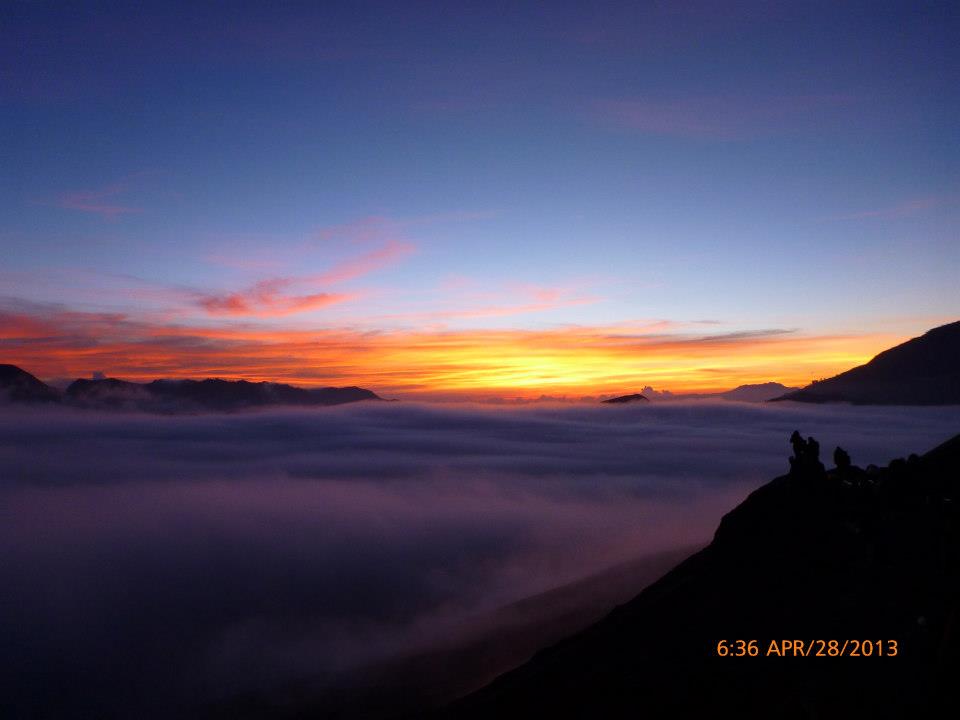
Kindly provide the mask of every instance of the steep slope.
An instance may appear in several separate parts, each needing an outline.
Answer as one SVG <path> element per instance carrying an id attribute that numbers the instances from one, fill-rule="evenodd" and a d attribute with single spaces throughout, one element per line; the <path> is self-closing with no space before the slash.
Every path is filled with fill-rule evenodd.
<path id="1" fill-rule="evenodd" d="M 761 488 L 724 518 L 711 544 L 591 628 L 535 655 L 531 661 L 450 708 L 447 717 L 492 717 L 597 718 L 680 717 L 819 718 L 955 716 L 960 707 L 955 673 L 960 663 L 960 496 L 960 436 L 922 457 L 894 461 L 886 469 L 850 467 L 825 473 L 819 463 L 796 462 L 792 471 Z M 871 640 L 871 657 L 829 657 L 817 657 L 821 645 L 813 643 L 813 656 L 781 656 L 769 651 L 772 640 L 802 640 L 807 648 L 816 640 Z M 757 656 L 737 656 L 737 640 L 756 640 Z"/>
<path id="2" fill-rule="evenodd" d="M 59 393 L 53 388 L 47 385 L 29 373 L 14 365 L 8 364 L 0 364 L 0 402 L 47 402 L 56 401 L 59 397 Z"/>
<path id="3" fill-rule="evenodd" d="M 817 403 L 832 402 L 849 402 L 857 404 L 906 404 L 927 405 L 960 404 L 960 321 L 929 330 L 921 336 L 882 352 L 867 363 L 828 379 L 815 382 L 801 390 L 783 395 L 775 399 Z"/>
<path id="4" fill-rule="evenodd" d="M 420 716 L 488 683 L 495 676 L 527 659 L 538 647 L 552 643 L 599 620 L 613 607 L 634 595 L 692 552 L 691 548 L 679 548 L 626 562 L 582 579 L 466 619 L 418 647 L 381 662 L 342 673 L 335 677 L 305 678 L 290 686 L 236 696 L 209 709 L 209 720 L 244 720 L 251 719 L 300 720 L 326 718 L 363 718 L 367 720 L 404 720 Z"/>

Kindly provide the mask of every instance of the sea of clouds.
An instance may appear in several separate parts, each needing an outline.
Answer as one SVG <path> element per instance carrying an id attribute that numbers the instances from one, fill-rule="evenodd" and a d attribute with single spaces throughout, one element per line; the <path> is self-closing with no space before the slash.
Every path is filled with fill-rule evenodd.
<path id="1" fill-rule="evenodd" d="M 327 408 L 181 416 L 0 407 L 0 663 L 11 708 L 51 713 L 160 717 L 203 703 L 377 662 L 427 642 L 462 620 L 638 556 L 708 542 L 721 516 L 758 485 L 786 471 L 792 430 L 817 437 L 827 454 L 839 443 L 861 466 L 928 449 L 960 431 L 960 408 L 884 408 L 679 402 L 618 407 L 555 405 L 500 407 L 373 403 Z"/>

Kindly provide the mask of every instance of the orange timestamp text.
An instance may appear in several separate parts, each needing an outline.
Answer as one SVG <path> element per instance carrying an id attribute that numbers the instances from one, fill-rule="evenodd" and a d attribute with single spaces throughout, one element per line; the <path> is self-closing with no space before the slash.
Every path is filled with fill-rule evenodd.
<path id="1" fill-rule="evenodd" d="M 899 645 L 896 640 L 866 639 L 829 640 L 817 639 L 812 640 L 778 639 L 767 641 L 736 639 L 738 640 L 720 640 L 716 646 L 716 655 L 721 657 L 896 657 L 899 653 Z"/>

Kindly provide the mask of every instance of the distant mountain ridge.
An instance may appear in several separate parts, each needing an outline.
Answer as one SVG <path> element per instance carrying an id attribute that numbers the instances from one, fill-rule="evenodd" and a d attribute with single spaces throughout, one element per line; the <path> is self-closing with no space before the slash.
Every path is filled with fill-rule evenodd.
<path id="1" fill-rule="evenodd" d="M 19 403 L 54 402 L 77 407 L 104 409 L 128 409 L 158 412 L 228 411 L 270 406 L 328 406 L 368 400 L 384 400 L 372 391 L 354 386 L 345 387 L 303 388 L 280 383 L 236 381 L 217 379 L 193 380 L 155 380 L 149 383 L 135 383 L 114 378 L 80 379 L 74 381 L 61 393 L 15 365 L 0 365 L 0 400 Z"/>
<path id="2" fill-rule="evenodd" d="M 783 393 L 792 391 L 797 389 L 775 382 L 765 382 L 767 383 L 750 384 L 746 384 L 725 392 L 718 394 L 722 399 L 746 402 L 764 402 Z"/>
<path id="3" fill-rule="evenodd" d="M 624 403 L 638 400 L 643 401 L 655 401 L 659 402 L 668 401 L 718 399 L 742 402 L 765 402 L 784 394 L 799 389 L 786 386 L 776 382 L 761 383 L 741 385 L 731 390 L 713 393 L 674 393 L 667 391 L 657 391 L 647 385 L 642 392 L 603 400 L 600 402 L 607 403 Z"/>
<path id="4" fill-rule="evenodd" d="M 920 336 L 882 352 L 867 363 L 825 380 L 816 381 L 803 389 L 776 397 L 774 401 L 788 400 L 813 403 L 846 402 L 857 404 L 932 405 L 960 404 L 960 321 L 932 329 Z"/>

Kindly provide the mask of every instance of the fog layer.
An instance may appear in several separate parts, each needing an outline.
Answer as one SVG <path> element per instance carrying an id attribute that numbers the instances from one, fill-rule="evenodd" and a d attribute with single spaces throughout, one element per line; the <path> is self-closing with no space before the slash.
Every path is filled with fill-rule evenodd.
<path id="1" fill-rule="evenodd" d="M 755 487 L 787 470 L 788 436 L 796 428 L 819 439 L 827 455 L 839 443 L 862 465 L 928 449 L 960 430 L 960 408 L 870 408 L 681 402 L 627 407 L 547 406 L 512 408 L 378 404 L 244 414 L 166 417 L 57 410 L 0 408 L 0 664 L 14 709 L 74 714 L 83 707 L 99 715 L 160 716 L 244 692 L 283 686 L 303 678 L 322 678 L 427 645 L 473 616 L 632 558 L 709 539 L 720 517 Z"/>

